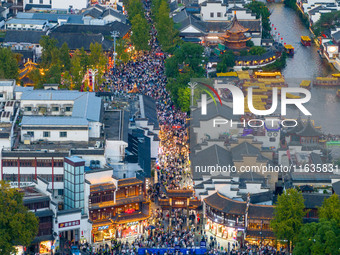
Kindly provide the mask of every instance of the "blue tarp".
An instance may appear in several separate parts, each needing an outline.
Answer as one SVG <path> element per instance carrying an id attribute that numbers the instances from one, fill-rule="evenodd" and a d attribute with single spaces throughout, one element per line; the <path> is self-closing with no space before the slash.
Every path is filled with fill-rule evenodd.
<path id="1" fill-rule="evenodd" d="M 189 254 L 193 254 L 195 250 L 195 254 L 204 254 L 208 251 L 204 248 L 195 249 L 189 248 L 190 249 L 185 248 L 181 248 L 177 249 L 173 248 L 139 248 L 137 253 L 141 255 L 146 254 L 146 250 L 148 253 L 163 254 L 166 252 L 171 254 L 175 254 L 175 251 L 179 251 L 183 254 L 187 254 L 187 251 L 189 251 Z"/>

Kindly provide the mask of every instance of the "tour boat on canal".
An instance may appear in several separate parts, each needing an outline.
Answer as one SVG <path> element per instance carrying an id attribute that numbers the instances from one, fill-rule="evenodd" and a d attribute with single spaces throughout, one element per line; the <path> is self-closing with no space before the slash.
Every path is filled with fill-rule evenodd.
<path id="1" fill-rule="evenodd" d="M 336 93 L 336 95 L 339 99 L 340 97 L 340 89 L 338 89 Z"/>
<path id="2" fill-rule="evenodd" d="M 301 36 L 301 41 L 302 45 L 307 46 L 311 46 L 311 40 L 309 36 Z"/>
<path id="3" fill-rule="evenodd" d="M 316 80 L 313 81 L 313 85 L 315 86 L 328 87 L 340 86 L 340 79 L 339 79 L 335 77 L 317 77 Z"/>
<path id="4" fill-rule="evenodd" d="M 311 85 L 311 81 L 309 80 L 303 80 L 300 84 L 300 86 L 301 88 L 310 89 Z"/>
<path id="5" fill-rule="evenodd" d="M 290 45 L 284 45 L 285 52 L 289 55 L 287 56 L 293 56 L 294 54 L 294 47 L 293 46 L 289 44 Z"/>

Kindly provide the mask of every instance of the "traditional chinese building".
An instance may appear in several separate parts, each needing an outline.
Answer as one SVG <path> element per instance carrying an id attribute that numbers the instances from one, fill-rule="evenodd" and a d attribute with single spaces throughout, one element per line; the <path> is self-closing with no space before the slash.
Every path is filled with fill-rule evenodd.
<path id="1" fill-rule="evenodd" d="M 248 29 L 242 26 L 239 22 L 237 18 L 236 13 L 232 22 L 230 26 L 226 31 L 225 35 L 221 36 L 220 38 L 229 49 L 236 50 L 240 50 L 246 48 L 246 42 L 252 39 L 250 38 L 252 37 L 248 37 L 243 33 L 247 33 Z"/>
<path id="2" fill-rule="evenodd" d="M 147 220 L 150 216 L 150 202 L 146 200 L 144 189 L 144 182 L 136 178 L 128 178 L 126 179 L 122 179 L 115 182 L 109 182 L 100 184 L 92 185 L 90 192 L 90 204 L 89 208 L 90 212 L 90 217 L 93 223 L 92 226 L 92 236 L 94 242 L 105 240 L 109 240 L 113 238 L 121 238 L 135 235 L 143 233 L 148 224 Z"/>
<path id="3" fill-rule="evenodd" d="M 305 122 L 302 121 L 300 117 L 297 120 L 297 125 L 287 131 L 288 139 L 288 144 L 290 141 L 290 143 L 294 142 L 305 146 L 314 146 L 319 144 L 319 139 L 322 134 L 313 124 L 310 118 Z"/>
<path id="4" fill-rule="evenodd" d="M 159 199 L 159 205 L 164 209 L 176 208 L 180 208 L 192 210 L 196 210 L 201 204 L 200 200 L 196 198 L 194 198 L 194 191 L 191 189 L 184 189 L 180 190 L 167 190 L 167 198 Z"/>
<path id="5" fill-rule="evenodd" d="M 230 198 L 218 191 L 204 199 L 204 205 L 205 209 L 204 212 L 207 219 L 205 230 L 218 237 L 228 240 L 236 240 L 242 244 L 245 241 L 258 244 L 261 242 L 264 244 L 272 244 L 275 238 L 273 233 L 269 226 L 270 221 L 273 217 L 274 207 L 270 205 L 264 205 L 252 204 L 249 196 L 247 201 L 240 201 Z"/>

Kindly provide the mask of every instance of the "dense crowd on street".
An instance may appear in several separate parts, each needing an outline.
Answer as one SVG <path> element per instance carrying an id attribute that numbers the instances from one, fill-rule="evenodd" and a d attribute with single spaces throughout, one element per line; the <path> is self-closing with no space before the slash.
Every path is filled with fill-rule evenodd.
<path id="1" fill-rule="evenodd" d="M 136 85 L 139 92 L 155 99 L 156 103 L 159 124 L 161 129 L 159 134 L 160 138 L 160 152 L 158 166 L 158 181 L 169 189 L 183 188 L 190 185 L 189 178 L 183 181 L 182 176 L 186 170 L 188 159 L 188 151 L 186 127 L 186 121 L 187 115 L 179 110 L 175 108 L 166 89 L 166 79 L 164 63 L 167 55 L 161 51 L 156 38 L 157 33 L 153 24 L 151 32 L 151 39 L 149 42 L 151 49 L 148 53 L 138 57 L 133 61 L 120 65 L 115 69 L 110 72 L 109 80 L 110 84 L 109 88 L 114 92 L 121 93 L 127 93 Z M 150 11 L 150 2 L 145 2 L 147 20 L 151 23 Z"/>

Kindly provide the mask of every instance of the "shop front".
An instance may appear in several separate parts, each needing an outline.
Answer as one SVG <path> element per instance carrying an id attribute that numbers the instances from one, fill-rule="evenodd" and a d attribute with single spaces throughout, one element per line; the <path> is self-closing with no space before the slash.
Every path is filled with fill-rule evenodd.
<path id="1" fill-rule="evenodd" d="M 148 224 L 147 220 L 142 220 L 144 221 L 138 221 L 130 222 L 123 224 L 118 224 L 117 227 L 117 238 L 124 238 L 131 237 L 135 236 L 139 234 L 143 234 L 149 224 Z"/>
<path id="2" fill-rule="evenodd" d="M 111 240 L 116 238 L 116 232 L 114 227 L 113 224 L 108 224 L 106 225 L 98 226 L 94 226 L 92 230 L 93 242 L 99 242 Z"/>
<path id="3" fill-rule="evenodd" d="M 205 227 L 206 231 L 209 231 L 212 235 L 228 240 L 235 240 L 240 241 L 239 239 L 243 237 L 244 229 L 241 229 L 228 226 L 214 222 L 209 219 L 207 219 L 207 222 Z"/>
<path id="4" fill-rule="evenodd" d="M 52 248 L 52 241 L 43 241 L 39 243 L 39 254 L 51 254 Z"/>

